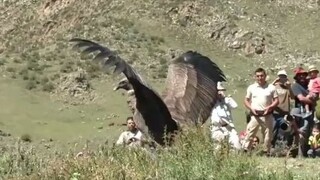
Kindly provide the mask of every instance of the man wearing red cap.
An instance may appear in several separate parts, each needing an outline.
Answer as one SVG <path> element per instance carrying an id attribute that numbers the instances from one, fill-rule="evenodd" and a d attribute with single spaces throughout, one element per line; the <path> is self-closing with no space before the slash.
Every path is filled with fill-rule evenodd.
<path id="1" fill-rule="evenodd" d="M 295 81 L 292 86 L 292 91 L 295 97 L 295 107 L 300 109 L 302 114 L 305 114 L 305 105 L 308 104 L 312 106 L 313 102 L 313 99 L 308 98 L 308 93 L 309 93 L 307 89 L 308 85 L 308 79 L 307 81 L 308 72 L 307 72 L 301 67 L 299 67 L 294 70 L 295 75 L 294 78 Z M 308 148 L 307 142 L 308 144 L 307 138 L 310 134 L 310 127 L 312 127 L 314 122 L 313 121 L 313 115 L 312 115 L 308 117 L 303 117 L 303 119 L 307 120 L 308 124 L 304 125 L 304 127 L 299 127 L 301 130 L 299 134 L 300 138 L 300 150 L 303 156 L 307 158 L 307 151 L 309 147 Z M 291 152 L 295 154 L 292 155 L 295 156 L 297 152 Z M 314 107 L 311 107 L 313 111 Z"/>
<path id="2" fill-rule="evenodd" d="M 292 90 L 295 97 L 295 107 L 300 107 L 305 105 L 306 104 L 311 104 L 313 103 L 312 99 L 311 99 L 307 97 L 308 93 L 308 89 L 307 91 L 308 85 L 308 79 L 307 81 L 308 72 L 307 72 L 301 67 L 299 67 L 294 70 L 295 75 L 294 78 L 295 82 L 292 86 Z"/>

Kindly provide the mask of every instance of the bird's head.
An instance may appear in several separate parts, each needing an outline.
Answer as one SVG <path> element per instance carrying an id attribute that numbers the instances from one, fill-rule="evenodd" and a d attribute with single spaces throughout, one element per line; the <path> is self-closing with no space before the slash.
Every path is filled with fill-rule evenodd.
<path id="1" fill-rule="evenodd" d="M 115 86 L 113 90 L 116 91 L 119 89 L 123 89 L 127 91 L 131 90 L 133 89 L 131 84 L 129 82 L 127 78 L 125 78 L 119 81 L 117 86 Z"/>

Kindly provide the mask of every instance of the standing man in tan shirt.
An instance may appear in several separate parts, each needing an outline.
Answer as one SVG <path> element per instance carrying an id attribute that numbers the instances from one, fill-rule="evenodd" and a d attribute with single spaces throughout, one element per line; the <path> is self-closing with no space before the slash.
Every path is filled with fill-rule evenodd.
<path id="1" fill-rule="evenodd" d="M 264 135 L 264 148 L 263 152 L 269 156 L 271 147 L 271 142 L 273 135 L 273 128 L 274 118 L 272 114 L 275 107 L 279 104 L 278 95 L 275 86 L 266 82 L 266 71 L 262 68 L 258 68 L 255 72 L 255 78 L 256 82 L 248 87 L 244 103 L 246 107 L 250 110 L 251 116 L 250 121 L 247 125 L 247 135 L 245 139 L 244 148 L 245 151 L 251 149 L 253 136 L 254 138 L 258 132 L 260 125 L 262 131 Z"/>
<path id="2" fill-rule="evenodd" d="M 290 106 L 290 102 L 291 98 L 292 100 L 294 99 L 294 95 L 291 89 L 291 84 L 287 76 L 287 74 L 285 70 L 281 70 L 277 73 L 278 77 L 278 78 L 275 79 L 272 84 L 275 86 L 278 96 L 279 102 L 278 106 L 274 109 L 273 114 L 275 121 L 275 123 L 273 131 L 273 135 L 272 146 L 275 147 L 279 134 L 281 134 L 281 136 L 285 136 L 285 129 L 282 128 L 286 127 L 286 125 L 285 116 L 290 114 L 291 107 Z M 285 125 L 284 127 L 282 126 Z"/>

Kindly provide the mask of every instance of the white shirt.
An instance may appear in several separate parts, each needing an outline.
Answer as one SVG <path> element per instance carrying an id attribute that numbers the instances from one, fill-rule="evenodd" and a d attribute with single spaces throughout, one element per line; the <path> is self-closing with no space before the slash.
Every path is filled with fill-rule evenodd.
<path id="1" fill-rule="evenodd" d="M 217 101 L 211 113 L 211 123 L 216 126 L 219 126 L 227 124 L 227 123 L 222 120 L 225 120 L 231 123 L 233 120 L 231 112 L 231 109 L 234 109 L 238 107 L 238 104 L 230 97 L 226 97 L 221 101 Z"/>
<path id="2" fill-rule="evenodd" d="M 141 140 L 143 135 L 141 132 L 142 131 L 137 130 L 136 133 L 134 133 L 130 131 L 128 131 L 122 132 L 118 139 L 116 143 L 117 145 L 122 144 L 127 144 L 132 137 L 133 139 L 133 137 L 139 141 L 139 144 Z M 136 144 L 134 143 L 130 143 L 129 146 L 132 144 Z"/>
<path id="3" fill-rule="evenodd" d="M 254 83 L 247 88 L 246 98 L 252 99 L 251 100 L 251 107 L 257 110 L 265 110 L 266 107 L 272 104 L 273 98 L 277 98 L 278 96 L 276 89 L 276 88 L 274 85 L 266 83 L 264 86 L 260 86 L 258 83 Z"/>

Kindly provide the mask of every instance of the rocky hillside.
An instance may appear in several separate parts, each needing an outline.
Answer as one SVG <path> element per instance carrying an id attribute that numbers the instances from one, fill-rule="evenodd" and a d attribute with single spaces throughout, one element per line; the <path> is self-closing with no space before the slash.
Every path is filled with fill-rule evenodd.
<path id="1" fill-rule="evenodd" d="M 257 2 L 253 0 L 240 1 L 204 0 L 197 1 L 177 0 L 150 1 L 140 0 L 133 1 L 117 0 L 98 0 L 90 1 L 60 0 L 38 1 L 26 0 L 22 1 L 6 1 L 0 5 L 0 21 L 2 25 L 0 33 L 1 71 L 3 75 L 25 80 L 26 88 L 31 89 L 41 89 L 47 91 L 53 91 L 59 78 L 65 74 L 76 71 L 78 67 L 84 68 L 93 78 L 100 75 L 95 65 L 84 61 L 77 61 L 78 55 L 71 50 L 67 40 L 73 37 L 88 38 L 102 43 L 116 50 L 138 68 L 145 69 L 146 76 L 156 79 L 160 79 L 166 76 L 167 63 L 171 58 L 187 49 L 194 49 L 211 57 L 226 71 L 230 82 L 236 82 L 240 87 L 239 80 L 248 80 L 250 71 L 259 65 L 267 67 L 271 73 L 280 68 L 291 68 L 299 64 L 315 63 L 319 61 L 320 32 L 319 28 L 319 1 L 311 0 L 297 0 L 293 2 L 289 2 L 282 0 L 272 0 Z"/>

